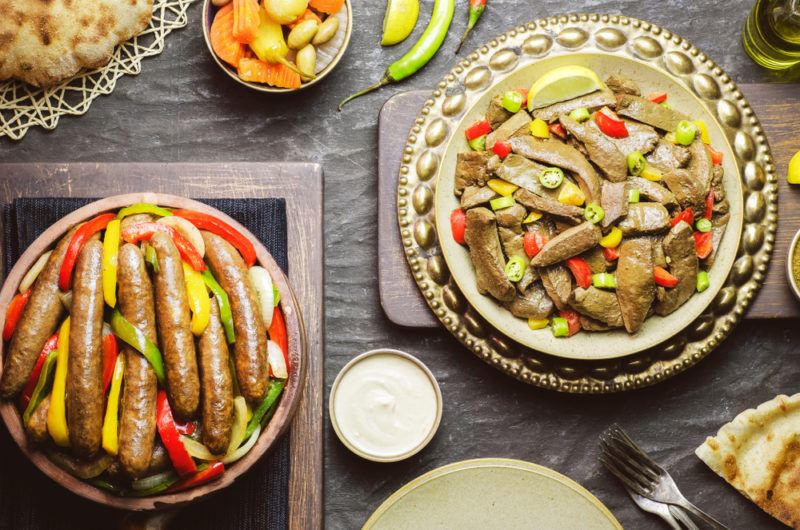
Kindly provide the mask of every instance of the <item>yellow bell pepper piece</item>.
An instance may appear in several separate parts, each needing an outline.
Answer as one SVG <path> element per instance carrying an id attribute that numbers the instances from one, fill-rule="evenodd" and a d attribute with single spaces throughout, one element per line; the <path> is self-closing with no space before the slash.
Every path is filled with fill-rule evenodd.
<path id="1" fill-rule="evenodd" d="M 531 330 L 537 330 L 545 328 L 549 325 L 549 319 L 538 319 L 528 318 L 528 325 Z"/>
<path id="2" fill-rule="evenodd" d="M 500 195 L 506 197 L 510 196 L 519 188 L 518 186 L 501 179 L 490 179 L 487 183 L 488 187 Z"/>
<path id="3" fill-rule="evenodd" d="M 612 227 L 611 231 L 600 239 L 600 245 L 605 248 L 615 248 L 620 245 L 623 237 L 622 231 L 617 227 Z"/>
<path id="4" fill-rule="evenodd" d="M 654 182 L 660 181 L 663 177 L 662 173 L 656 168 L 650 164 L 647 164 L 640 174 L 641 177 Z"/>
<path id="5" fill-rule="evenodd" d="M 532 135 L 539 138 L 546 139 L 550 137 L 550 132 L 548 124 L 546 121 L 537 118 L 532 121 L 529 126 L 529 129 Z"/>
<path id="6" fill-rule="evenodd" d="M 200 337 L 210 322 L 210 299 L 202 275 L 185 262 L 183 262 L 183 266 L 185 282 L 189 304 L 192 312 L 192 317 L 191 328 L 194 335 Z"/>
<path id="7" fill-rule="evenodd" d="M 535 211 L 531 211 L 528 215 L 522 222 L 524 224 L 528 224 L 536 221 L 542 218 L 543 214 L 540 212 Z"/>
<path id="8" fill-rule="evenodd" d="M 792 158 L 789 163 L 788 168 L 787 181 L 791 184 L 800 184 L 800 151 L 798 151 Z"/>
<path id="9" fill-rule="evenodd" d="M 701 141 L 705 144 L 710 144 L 710 138 L 707 127 L 706 123 L 702 120 L 699 119 L 692 122 L 697 128 L 700 134 Z"/>
<path id="10" fill-rule="evenodd" d="M 558 196 L 558 201 L 564 204 L 575 206 L 580 206 L 584 204 L 585 200 L 585 196 L 579 187 L 571 181 L 565 179 L 560 189 Z"/>
<path id="11" fill-rule="evenodd" d="M 113 373 L 102 430 L 102 445 L 104 449 L 109 455 L 116 456 L 119 450 L 118 429 L 119 406 L 121 386 L 124 375 L 124 355 L 118 355 L 116 361 Z"/>
<path id="12" fill-rule="evenodd" d="M 120 241 L 121 219 L 114 219 L 107 225 L 103 244 L 102 280 L 104 299 L 106 304 L 113 308 L 116 306 L 116 295 L 117 277 L 119 245 Z"/>
<path id="13" fill-rule="evenodd" d="M 50 436 L 57 445 L 64 447 L 69 447 L 70 443 L 66 417 L 66 386 L 69 350 L 70 319 L 68 316 L 60 327 L 58 341 L 55 373 L 51 395 L 51 400 L 47 418 L 47 426 Z"/>

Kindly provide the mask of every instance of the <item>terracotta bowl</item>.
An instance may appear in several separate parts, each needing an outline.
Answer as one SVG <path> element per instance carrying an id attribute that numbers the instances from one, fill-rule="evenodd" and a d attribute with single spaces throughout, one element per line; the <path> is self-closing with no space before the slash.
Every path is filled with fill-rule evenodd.
<path id="1" fill-rule="evenodd" d="M 268 270 L 282 296 L 280 303 L 286 322 L 290 360 L 292 370 L 275 414 L 261 434 L 256 444 L 247 455 L 230 466 L 219 480 L 186 491 L 144 498 L 124 498 L 93 486 L 73 476 L 53 463 L 44 452 L 28 441 L 15 400 L 0 402 L 0 414 L 9 432 L 21 450 L 39 470 L 68 490 L 84 498 L 119 509 L 140 511 L 176 507 L 190 503 L 227 487 L 244 474 L 269 451 L 288 427 L 300 400 L 306 377 L 306 337 L 299 306 L 284 274 L 267 250 L 247 229 L 225 214 L 200 202 L 180 197 L 157 193 L 135 193 L 115 196 L 94 202 L 71 213 L 48 228 L 23 254 L 7 277 L 0 293 L 0 319 L 4 319 L 5 310 L 14 295 L 23 276 L 41 254 L 52 247 L 72 226 L 106 211 L 112 211 L 137 202 L 148 202 L 167 207 L 191 209 L 217 216 L 237 229 L 254 243 L 259 264 Z M 4 344 L 0 344 L 0 377 L 4 363 Z"/>

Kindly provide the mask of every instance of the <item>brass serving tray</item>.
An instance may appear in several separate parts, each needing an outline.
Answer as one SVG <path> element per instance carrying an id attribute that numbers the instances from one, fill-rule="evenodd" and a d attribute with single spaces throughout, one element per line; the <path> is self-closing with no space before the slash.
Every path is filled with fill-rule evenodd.
<path id="1" fill-rule="evenodd" d="M 538 20 L 513 29 L 486 44 L 458 63 L 438 84 L 415 120 L 403 152 L 398 187 L 398 218 L 404 250 L 414 278 L 435 315 L 458 340 L 486 362 L 525 383 L 571 393 L 606 393 L 644 387 L 676 374 L 700 361 L 732 331 L 763 281 L 774 242 L 777 218 L 777 184 L 775 168 L 763 130 L 741 91 L 724 71 L 691 43 L 665 29 L 646 22 L 622 16 L 590 14 L 575 14 Z M 725 144 L 724 152 L 734 160 L 726 160 L 726 174 L 732 169 L 742 179 L 734 182 L 741 191 L 739 215 L 729 226 L 741 227 L 730 250 L 738 249 L 719 279 L 718 290 L 688 323 L 683 322 L 668 339 L 635 354 L 616 359 L 596 360 L 568 359 L 545 354 L 515 342 L 496 330 L 469 304 L 448 270 L 436 232 L 434 204 L 437 178 L 453 161 L 444 158 L 474 106 L 516 72 L 547 60 L 556 62 L 561 56 L 586 57 L 609 56 L 609 62 L 636 62 L 646 71 L 654 70 L 699 102 Z"/>

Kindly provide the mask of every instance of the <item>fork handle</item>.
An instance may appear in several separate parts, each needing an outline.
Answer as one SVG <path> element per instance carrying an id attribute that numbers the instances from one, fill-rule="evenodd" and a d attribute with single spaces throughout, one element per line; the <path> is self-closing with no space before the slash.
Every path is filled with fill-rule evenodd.
<path id="1" fill-rule="evenodd" d="M 701 510 L 683 497 L 677 505 L 685 509 L 716 530 L 729 530 L 727 527 L 712 517 Z"/>

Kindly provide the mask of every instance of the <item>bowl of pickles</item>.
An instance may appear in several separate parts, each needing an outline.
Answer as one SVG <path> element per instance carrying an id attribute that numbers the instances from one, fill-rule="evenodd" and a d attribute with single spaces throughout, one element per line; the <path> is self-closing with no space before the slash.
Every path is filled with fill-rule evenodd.
<path id="1" fill-rule="evenodd" d="M 203 30 L 206 43 L 215 62 L 228 76 L 243 85 L 262 92 L 277 93 L 293 92 L 317 83 L 336 67 L 348 46 L 352 29 L 352 13 L 350 0 L 205 0 L 203 8 Z"/>

